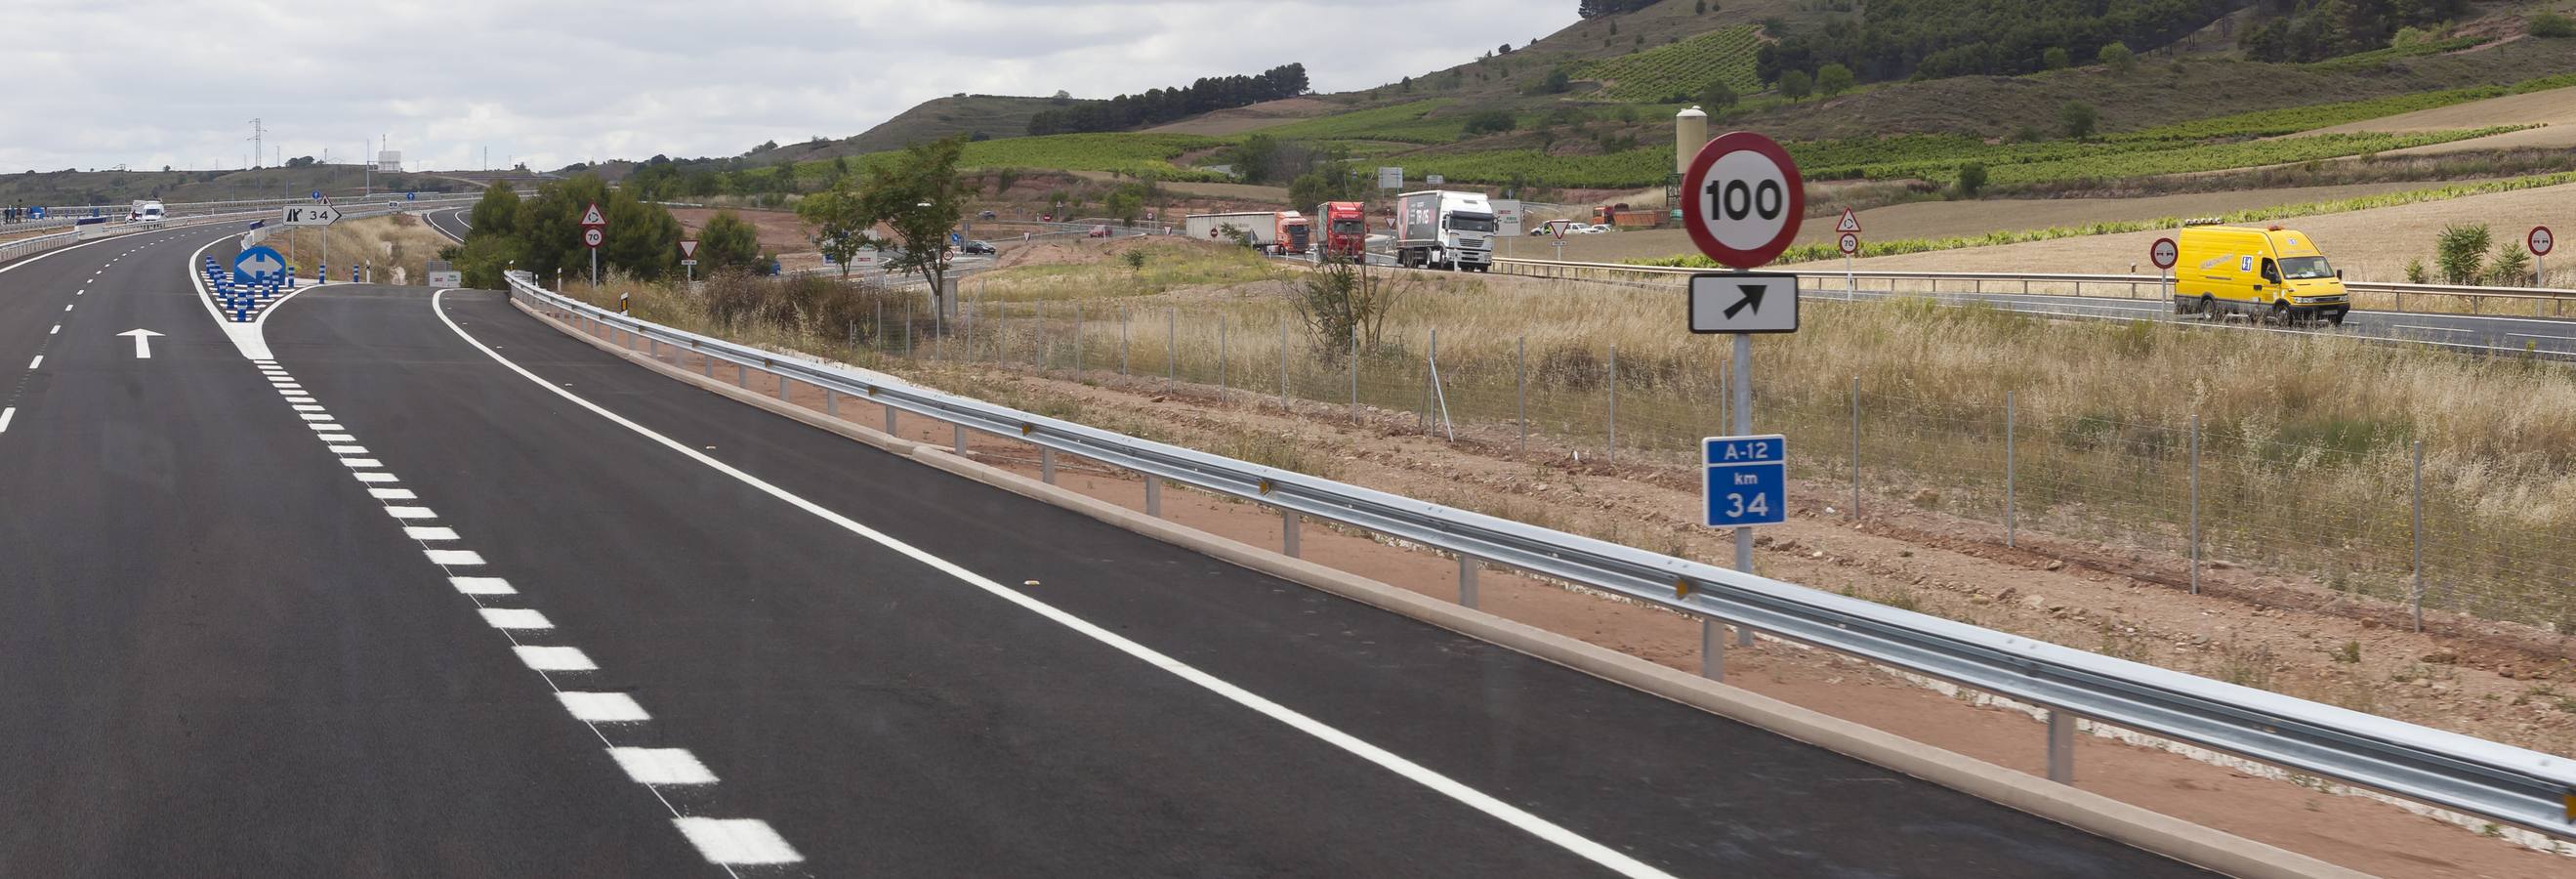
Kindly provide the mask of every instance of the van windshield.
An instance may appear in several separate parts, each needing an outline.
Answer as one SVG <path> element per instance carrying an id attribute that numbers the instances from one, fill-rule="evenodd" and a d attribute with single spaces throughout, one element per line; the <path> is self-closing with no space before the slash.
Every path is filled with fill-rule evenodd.
<path id="1" fill-rule="evenodd" d="M 2285 280 L 2314 279 L 2332 277 L 2333 273 L 2325 258 L 2320 256 L 2306 256 L 2281 258 L 2278 263 Z"/>

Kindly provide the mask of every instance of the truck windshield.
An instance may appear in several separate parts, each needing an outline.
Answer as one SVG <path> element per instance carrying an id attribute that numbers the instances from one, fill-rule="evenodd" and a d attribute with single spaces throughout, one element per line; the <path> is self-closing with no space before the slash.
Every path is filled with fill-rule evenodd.
<path id="1" fill-rule="evenodd" d="M 1493 214 L 1459 212 L 1451 214 L 1451 228 L 1456 231 L 1477 232 L 1494 232 L 1499 229 Z"/>
<path id="2" fill-rule="evenodd" d="M 2320 256 L 2306 256 L 2304 257 L 2287 257 L 2279 260 L 2278 264 L 2285 280 L 2319 279 L 2333 276 L 2333 271 L 2329 266 L 2326 259 Z"/>
<path id="3" fill-rule="evenodd" d="M 1330 230 L 1333 234 L 1342 235 L 1350 235 L 1361 234 L 1364 230 L 1362 221 L 1355 219 L 1339 219 L 1330 222 Z"/>

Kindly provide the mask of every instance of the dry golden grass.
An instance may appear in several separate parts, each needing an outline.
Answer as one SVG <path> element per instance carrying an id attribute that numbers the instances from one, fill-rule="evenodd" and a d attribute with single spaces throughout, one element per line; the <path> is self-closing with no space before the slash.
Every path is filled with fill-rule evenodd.
<path id="1" fill-rule="evenodd" d="M 1758 341 L 1757 430 L 1788 435 L 1799 475 L 1831 485 L 1853 479 L 1853 388 L 1861 417 L 1859 471 L 1866 504 L 1903 503 L 1997 523 L 2003 518 L 2005 396 L 2013 395 L 2015 511 L 2024 529 L 2178 556 L 2188 550 L 2193 415 L 2199 418 L 2201 528 L 2208 557 L 2300 574 L 2353 594 L 2402 600 L 2410 588 L 2412 443 L 2423 442 L 2427 604 L 2576 630 L 2576 387 L 2566 367 L 2512 358 L 2482 358 L 2340 338 L 2211 332 L 2155 322 L 2057 322 L 1989 309 L 1902 299 L 1871 303 L 1808 302 L 1802 332 Z M 1262 403 L 1285 392 L 1302 400 L 1363 405 L 1507 432 L 1525 413 L 1543 448 L 1607 453 L 1614 420 L 1619 460 L 1689 468 L 1699 436 L 1725 433 L 1726 340 L 1680 333 L 1682 302 L 1672 289 L 1496 276 L 1411 274 L 1381 343 L 1352 364 L 1347 340 L 1313 340 L 1294 321 L 1288 298 L 1299 273 L 1218 251 L 1183 249 L 1140 273 L 1118 262 L 997 274 L 970 286 L 965 319 L 946 339 L 930 338 L 925 305 L 914 352 L 920 358 L 1171 377 Z M 860 345 L 822 327 L 737 327 L 734 338 L 883 365 L 902 348 L 901 327 L 860 333 Z M 639 316 L 705 330 L 705 310 L 669 287 L 635 287 Z M 1429 395 L 1431 336 L 1437 330 L 1441 396 Z M 1846 502 L 1839 491 L 1792 501 L 1811 510 Z"/>
<path id="2" fill-rule="evenodd" d="M 352 265 L 371 266 L 376 283 L 396 283 L 392 268 L 402 268 L 402 284 L 419 285 L 426 283 L 425 264 L 452 243 L 415 215 L 397 214 L 338 222 L 330 226 L 272 233 L 265 243 L 283 253 L 290 252 L 302 276 L 309 278 L 327 254 L 331 279 L 346 281 Z"/>

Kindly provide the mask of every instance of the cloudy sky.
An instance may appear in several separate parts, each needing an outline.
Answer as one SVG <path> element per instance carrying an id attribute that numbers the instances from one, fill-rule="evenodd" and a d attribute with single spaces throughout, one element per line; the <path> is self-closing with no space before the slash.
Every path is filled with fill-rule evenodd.
<path id="1" fill-rule="evenodd" d="M 473 168 L 514 158 L 545 169 L 588 158 L 735 155 L 760 142 L 855 134 L 923 100 L 956 92 L 1098 97 L 1302 61 L 1320 92 L 1367 87 L 1461 62 L 1506 41 L 1519 46 L 1575 21 L 1576 0 L 1211 0 L 1192 2 L 1041 2 L 1037 0 L 539 0 L 12 0 L 0 57 L 0 170 L 127 167 L 238 168 L 251 154 L 251 118 L 264 119 L 270 150 L 347 161 L 384 136 L 417 168 Z"/>

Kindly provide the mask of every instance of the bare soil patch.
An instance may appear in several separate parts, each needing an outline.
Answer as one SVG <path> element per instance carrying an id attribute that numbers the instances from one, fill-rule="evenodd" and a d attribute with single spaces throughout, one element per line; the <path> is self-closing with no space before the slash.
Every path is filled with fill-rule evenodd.
<path id="1" fill-rule="evenodd" d="M 1222 137 L 1272 126 L 1295 120 L 1320 116 L 1341 110 L 1341 106 L 1332 102 L 1310 97 L 1296 97 L 1265 102 L 1217 111 L 1147 129 L 1147 132 L 1191 134 Z"/>
<path id="2" fill-rule="evenodd" d="M 738 209 L 733 209 L 734 214 L 755 227 L 761 247 L 783 255 L 794 253 L 812 251 L 814 245 L 807 239 L 803 222 L 793 212 Z M 692 234 L 704 228 L 705 224 L 718 211 L 704 208 L 673 208 L 670 213 Z M 814 261 L 819 265 L 819 256 Z"/>

